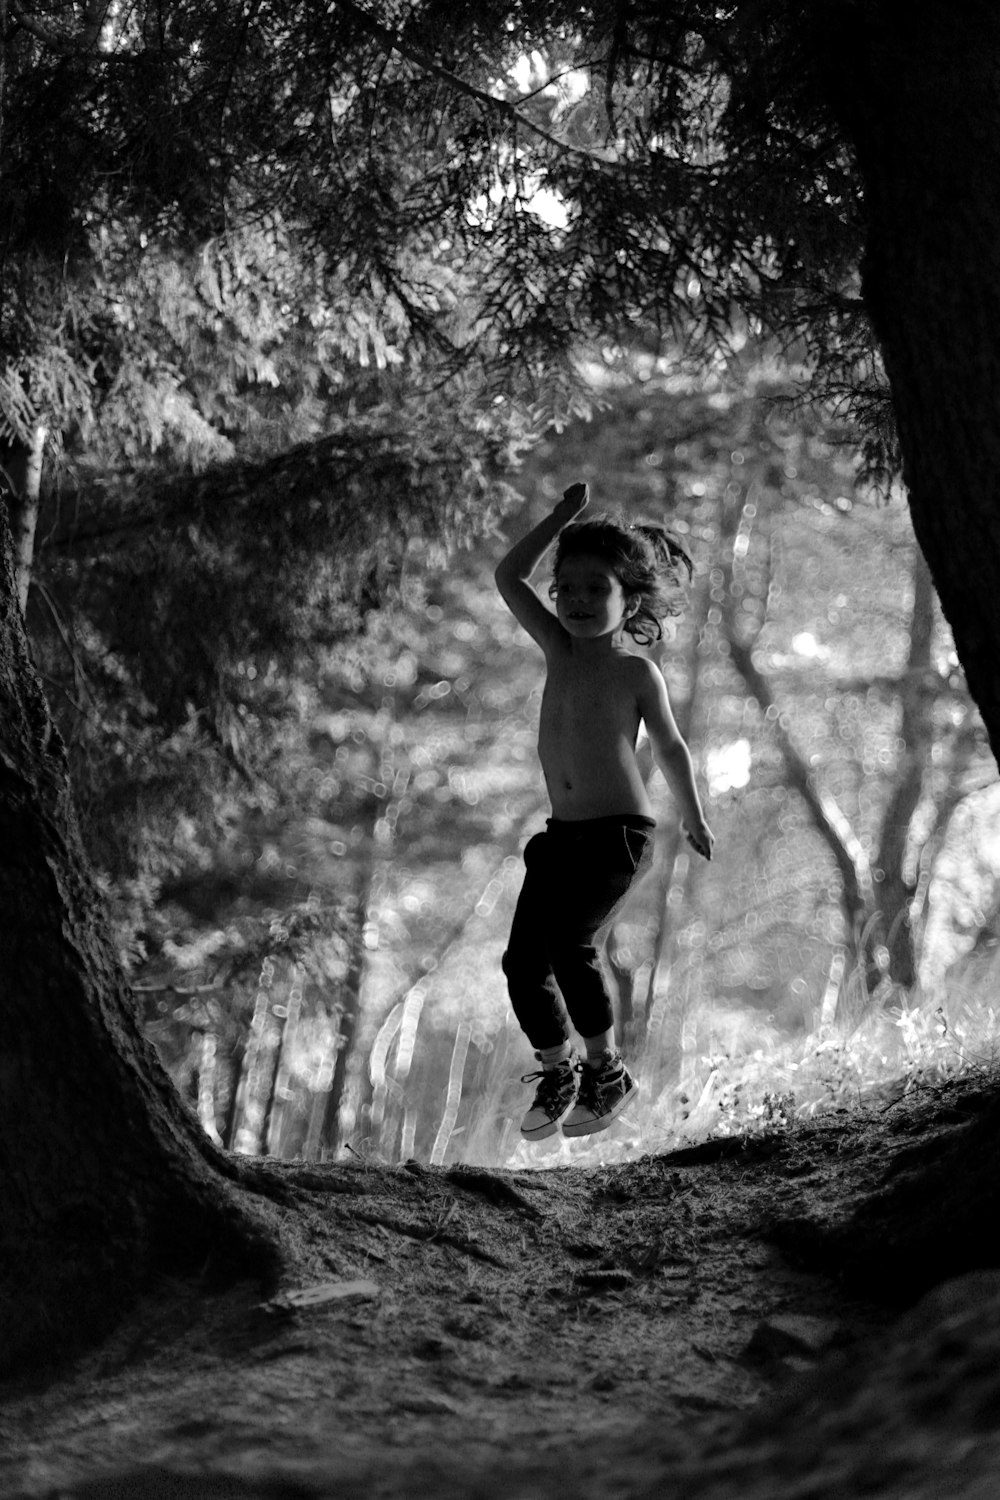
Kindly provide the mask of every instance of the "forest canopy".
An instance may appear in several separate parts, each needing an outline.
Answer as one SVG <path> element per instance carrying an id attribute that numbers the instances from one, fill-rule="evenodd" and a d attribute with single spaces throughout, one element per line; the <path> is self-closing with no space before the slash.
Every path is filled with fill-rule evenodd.
<path id="1" fill-rule="evenodd" d="M 595 333 L 654 339 L 682 331 L 718 348 L 739 330 L 775 329 L 813 363 L 823 390 L 861 404 L 873 436 L 886 409 L 858 283 L 862 230 L 858 174 L 830 106 L 823 69 L 834 66 L 840 6 L 813 17 L 790 6 L 655 5 L 621 11 L 536 4 L 512 8 L 423 4 L 386 17 L 347 1 L 327 6 L 257 6 L 245 17 L 226 5 L 141 8 L 50 6 L 44 25 L 11 6 L 5 38 L 5 336 L 26 361 L 46 319 L 67 417 L 117 366 L 87 368 L 104 339 L 149 358 L 164 331 L 223 356 L 233 376 L 270 385 L 289 352 L 290 320 L 313 364 L 346 352 L 385 366 L 418 349 L 474 376 L 479 390 L 523 376 L 553 411 L 579 340 Z M 73 289 L 96 304 L 77 341 L 58 312 L 66 265 Z M 128 295 L 129 317 L 115 316 L 114 282 Z M 227 428 L 223 410 L 197 411 L 193 417 Z"/>
<path id="2" fill-rule="evenodd" d="M 989 395 L 988 363 L 975 346 L 990 283 L 988 241 L 961 224 L 966 201 L 988 222 L 987 169 L 964 192 L 954 100 L 988 120 L 990 99 L 979 91 L 994 21 L 989 6 L 922 4 L 917 25 L 897 29 L 894 5 L 758 3 L 603 6 L 422 4 L 382 11 L 344 0 L 332 5 L 128 7 L 48 5 L 43 19 L 11 4 L 4 32 L 4 263 L 0 333 L 9 356 L 3 405 L 14 445 L 30 453 L 42 430 L 47 463 L 130 471 L 152 455 L 202 465 L 234 451 L 318 436 L 350 411 L 410 407 L 424 389 L 473 408 L 468 459 L 490 464 L 514 422 L 515 439 L 574 408 L 582 346 L 665 348 L 723 361 L 746 337 L 774 336 L 800 370 L 804 392 L 838 406 L 855 424 L 867 472 L 887 479 L 904 460 L 913 515 L 977 700 L 992 731 L 993 688 L 980 636 L 985 586 L 963 591 L 937 493 L 948 483 L 975 509 L 984 485 L 943 469 L 949 426 L 927 393 L 954 392 L 969 423 Z M 477 531 L 477 511 L 457 497 L 445 524 L 455 536 Z M 405 484 L 393 500 L 399 522 L 422 505 Z M 344 387 L 344 365 L 371 371 L 371 383 Z M 941 192 L 945 216 L 926 208 L 921 186 Z"/>

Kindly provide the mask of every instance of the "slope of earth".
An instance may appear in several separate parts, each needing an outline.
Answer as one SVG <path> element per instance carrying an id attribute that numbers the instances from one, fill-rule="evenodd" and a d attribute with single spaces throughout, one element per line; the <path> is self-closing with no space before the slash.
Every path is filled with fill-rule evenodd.
<path id="1" fill-rule="evenodd" d="M 946 1283 L 902 1315 L 793 1259 L 798 1226 L 835 1230 L 859 1200 L 955 1141 L 987 1099 L 966 1082 L 769 1135 L 716 1141 L 614 1167 L 527 1172 L 365 1166 L 279 1169 L 295 1184 L 312 1248 L 298 1278 L 269 1301 L 248 1284 L 217 1292 L 172 1283 L 158 1286 L 105 1345 L 54 1377 L 0 1387 L 0 1496 L 214 1500 L 218 1497 L 435 1497 L 502 1500 L 640 1496 L 672 1492 L 714 1500 L 811 1500 L 867 1494 L 971 1500 L 1000 1494 L 1000 1271 L 983 1270 Z"/>

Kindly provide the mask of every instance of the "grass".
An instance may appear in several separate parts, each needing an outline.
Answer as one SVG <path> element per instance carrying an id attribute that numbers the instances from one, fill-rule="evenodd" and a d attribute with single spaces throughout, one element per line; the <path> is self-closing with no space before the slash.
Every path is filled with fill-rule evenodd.
<path id="1" fill-rule="evenodd" d="M 913 1088 L 969 1075 L 981 1077 L 1000 1073 L 1000 1016 L 993 1005 L 956 993 L 950 1000 L 897 994 L 889 1007 L 870 1003 L 851 1029 L 820 1028 L 789 1041 L 760 1035 L 734 1017 L 721 1016 L 713 1047 L 684 1059 L 682 1084 L 658 1089 L 656 1059 L 641 1053 L 634 1067 L 643 1090 L 640 1100 L 604 1135 L 570 1143 L 557 1136 L 552 1141 L 527 1145 L 508 1124 L 502 1138 L 482 1127 L 476 1134 L 479 1164 L 514 1167 L 597 1165 L 669 1150 L 699 1139 L 783 1129 L 827 1111 L 841 1111 L 899 1097 Z M 481 1118 L 489 1117 L 489 1101 L 483 1100 Z"/>
<path id="2" fill-rule="evenodd" d="M 961 1001 L 954 1005 L 919 999 L 887 1009 L 871 1006 L 851 1032 L 820 1030 L 771 1050 L 701 1060 L 697 1076 L 703 1085 L 695 1107 L 687 1112 L 681 1128 L 684 1134 L 730 1134 L 810 1117 L 827 1110 L 855 1107 L 886 1091 L 901 1093 L 921 1082 L 938 1082 L 972 1072 L 995 1072 L 1000 1064 L 1000 1019 L 993 1008 Z"/>

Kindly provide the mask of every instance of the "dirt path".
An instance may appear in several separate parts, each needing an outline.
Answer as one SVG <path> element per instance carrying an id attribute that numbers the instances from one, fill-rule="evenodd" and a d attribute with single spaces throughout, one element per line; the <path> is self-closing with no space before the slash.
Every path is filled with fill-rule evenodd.
<path id="1" fill-rule="evenodd" d="M 771 1241 L 776 1223 L 835 1221 L 916 1143 L 960 1127 L 933 1097 L 742 1142 L 715 1142 L 617 1167 L 508 1173 L 458 1169 L 347 1167 L 319 1169 L 327 1190 L 309 1209 L 315 1253 L 302 1284 L 265 1306 L 250 1286 L 212 1297 L 173 1284 L 158 1288 L 113 1339 L 47 1387 L 9 1386 L 0 1393 L 0 1495 L 152 1497 L 469 1497 L 637 1496 L 682 1482 L 685 1494 L 849 1496 L 866 1488 L 836 1488 L 862 1448 L 854 1428 L 831 1489 L 773 1473 L 796 1452 L 806 1479 L 815 1467 L 831 1389 L 854 1393 L 859 1372 L 892 1357 L 897 1320 L 883 1308 L 849 1299 L 833 1280 L 792 1267 Z M 992 1499 L 1000 1492 L 1000 1463 L 986 1471 Z M 975 1451 L 989 1455 L 984 1418 Z M 937 1489 L 936 1500 L 979 1490 Z M 986 1358 L 970 1334 L 969 1360 Z"/>

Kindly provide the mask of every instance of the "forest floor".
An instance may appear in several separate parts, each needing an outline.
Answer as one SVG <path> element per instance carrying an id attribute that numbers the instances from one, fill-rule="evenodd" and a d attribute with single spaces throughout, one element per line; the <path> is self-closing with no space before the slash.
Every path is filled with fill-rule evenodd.
<path id="1" fill-rule="evenodd" d="M 315 1168 L 306 1225 L 314 1251 L 300 1281 L 267 1302 L 250 1284 L 211 1294 L 187 1284 L 162 1283 L 106 1343 L 54 1377 L 0 1387 L 0 1496 L 166 1500 L 434 1497 L 439 1500 L 602 1500 L 674 1493 L 703 1500 L 819 1500 L 877 1494 L 908 1500 L 994 1500 L 1000 1492 L 1000 1271 L 980 1271 L 949 1282 L 903 1313 L 844 1288 L 837 1276 L 795 1262 L 796 1225 L 817 1232 L 844 1222 L 859 1201 L 942 1149 L 983 1109 L 985 1090 L 961 1081 L 754 1137 L 711 1141 L 617 1166 L 512 1172 L 366 1164 Z"/>

